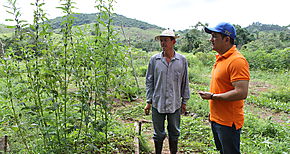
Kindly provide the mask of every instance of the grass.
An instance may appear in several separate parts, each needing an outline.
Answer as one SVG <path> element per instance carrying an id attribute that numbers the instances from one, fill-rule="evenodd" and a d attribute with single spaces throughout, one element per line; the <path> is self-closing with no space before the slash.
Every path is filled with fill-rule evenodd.
<path id="1" fill-rule="evenodd" d="M 249 103 L 253 103 L 263 107 L 265 107 L 276 110 L 276 111 L 280 112 L 282 111 L 288 113 L 290 112 L 290 103 L 289 105 L 290 100 L 289 91 L 290 91 L 289 82 L 289 72 L 284 70 L 279 72 L 272 71 L 266 72 L 268 71 L 260 71 L 256 70 L 251 72 L 251 77 L 250 88 L 251 86 L 250 92 L 251 94 L 248 99 L 247 99 Z"/>
<path id="2" fill-rule="evenodd" d="M 288 70 L 274 71 L 266 71 L 255 70 L 251 71 L 251 77 L 253 81 L 258 81 L 267 83 L 281 88 L 285 87 L 289 87 L 289 81 L 290 81 L 289 77 L 290 73 Z"/>

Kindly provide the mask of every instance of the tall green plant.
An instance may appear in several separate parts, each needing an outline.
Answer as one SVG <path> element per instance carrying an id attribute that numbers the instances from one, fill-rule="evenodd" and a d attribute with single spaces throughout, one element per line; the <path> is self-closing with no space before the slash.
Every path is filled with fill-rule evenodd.
<path id="1" fill-rule="evenodd" d="M 113 1 L 109 0 L 107 5 L 105 1 L 101 0 L 100 0 L 98 5 L 97 7 L 100 12 L 97 19 L 98 23 L 96 25 L 96 32 L 97 36 L 105 35 L 104 39 L 99 40 L 97 37 L 95 41 L 95 46 L 99 46 L 102 45 L 101 49 L 104 50 L 98 53 L 100 53 L 100 57 L 103 57 L 98 65 L 100 66 L 98 71 L 100 76 L 100 83 L 97 83 L 97 86 L 99 86 L 103 87 L 100 92 L 102 93 L 98 95 L 101 96 L 100 101 L 103 111 L 103 120 L 105 123 L 105 147 L 106 147 L 105 151 L 107 154 L 108 150 L 108 121 L 109 123 L 108 114 L 108 105 L 110 99 L 109 98 L 110 94 L 108 93 L 109 87 L 110 82 L 109 82 L 111 74 L 109 70 L 112 65 L 113 60 L 110 53 L 112 53 L 114 46 L 111 41 L 111 37 L 113 36 L 111 25 L 112 20 L 111 17 L 112 6 L 112 2 Z M 107 28 L 106 29 L 106 33 L 100 33 L 100 25 L 102 25 Z M 108 22 L 104 22 L 102 19 L 106 20 Z"/>
<path id="2" fill-rule="evenodd" d="M 34 42 L 28 47 L 30 52 L 26 53 L 29 58 L 26 62 L 26 66 L 29 76 L 29 85 L 28 85 L 31 89 L 31 100 L 33 100 L 35 104 L 34 104 L 37 109 L 38 121 L 41 132 L 43 139 L 43 143 L 44 147 L 46 147 L 49 140 L 48 135 L 46 118 L 44 114 L 44 105 L 45 107 L 44 101 L 42 101 L 43 97 L 44 87 L 44 83 L 42 79 L 42 61 L 40 60 L 40 56 L 42 56 L 42 52 L 44 49 L 44 45 L 41 40 L 45 38 L 45 36 L 47 36 L 45 29 L 41 28 L 42 27 L 41 22 L 42 22 L 46 19 L 45 14 L 42 8 L 42 6 L 46 3 L 42 3 L 38 0 L 36 0 L 35 3 L 31 3 L 33 4 L 35 8 L 34 13 L 34 20 L 33 24 L 29 27 L 34 31 L 30 34 L 31 40 Z"/>
<path id="3" fill-rule="evenodd" d="M 21 142 L 16 142 L 13 152 L 36 153 L 84 153 L 88 152 L 99 153 L 104 153 L 117 152 L 113 146 L 121 143 L 108 144 L 115 139 L 114 133 L 119 131 L 114 130 L 115 121 L 110 113 L 114 100 L 121 99 L 119 94 L 121 85 L 129 82 L 124 83 L 125 77 L 131 77 L 128 71 L 127 53 L 124 48 L 117 43 L 116 34 L 111 25 L 112 21 L 112 16 L 113 0 L 102 0 L 96 1 L 96 7 L 98 12 L 95 27 L 95 36 L 90 36 L 91 32 L 88 27 L 73 27 L 74 19 L 72 10 L 74 2 L 71 0 L 61 0 L 62 4 L 59 8 L 65 14 L 62 24 L 61 35 L 56 34 L 52 34 L 52 30 L 46 21 L 45 13 L 42 8 L 46 4 L 39 0 L 35 0 L 34 7 L 34 23 L 27 28 L 25 34 L 23 29 L 17 29 L 22 36 L 15 36 L 15 46 L 8 51 L 6 57 L 11 57 L 2 60 L 2 76 L 5 77 L 6 88 L 4 93 L 5 101 L 11 105 L 11 132 L 22 138 Z M 24 28 L 19 25 L 13 27 Z M 20 13 L 16 13 L 18 18 Z M 17 4 L 13 0 L 13 4 Z"/>
<path id="4" fill-rule="evenodd" d="M 133 59 L 131 50 L 132 50 L 130 38 L 127 39 L 126 35 L 124 31 L 123 25 L 121 25 L 122 32 L 124 36 L 125 40 L 129 41 L 128 42 L 128 46 L 129 46 L 128 50 L 130 57 L 130 63 L 132 68 L 134 79 L 135 77 L 135 81 L 138 89 L 138 94 L 139 92 L 139 88 L 140 90 L 139 85 L 136 72 L 133 62 Z"/>
<path id="5" fill-rule="evenodd" d="M 95 54 L 94 59 L 95 86 L 96 96 L 95 102 L 99 103 L 101 107 L 102 120 L 105 125 L 104 129 L 105 141 L 105 149 L 106 153 L 110 151 L 109 146 L 109 142 L 110 136 L 109 136 L 111 116 L 109 112 L 114 99 L 118 98 L 118 92 L 119 88 L 123 83 L 125 74 L 128 74 L 127 70 L 128 64 L 126 60 L 126 52 L 120 46 L 117 42 L 116 37 L 116 33 L 113 29 L 112 25 L 112 20 L 113 0 L 104 1 L 102 0 L 97 1 L 96 9 L 100 12 L 97 17 L 97 21 L 95 25 L 95 40 L 93 49 Z M 95 132 L 95 136 L 96 135 L 100 134 Z M 95 108 L 97 108 L 97 104 L 95 104 Z M 103 27 L 106 30 L 102 30 Z M 97 121 L 94 122 L 98 123 Z"/>
<path id="6" fill-rule="evenodd" d="M 4 98 L 8 101 L 11 108 L 12 115 L 5 115 L 8 117 L 13 117 L 9 123 L 10 128 L 15 131 L 20 138 L 22 143 L 24 144 L 24 148 L 29 152 L 31 152 L 30 146 L 28 144 L 27 137 L 26 139 L 27 132 L 25 128 L 25 124 L 21 122 L 22 118 L 21 113 L 18 106 L 19 103 L 22 99 L 23 91 L 22 87 L 23 83 L 19 82 L 22 78 L 21 73 L 22 69 L 18 60 L 23 58 L 21 54 L 25 49 L 22 42 L 24 37 L 23 28 L 27 25 L 24 20 L 20 19 L 21 14 L 20 9 L 16 6 L 17 0 L 8 0 L 9 6 L 4 6 L 8 9 L 7 13 L 11 14 L 15 19 L 6 19 L 6 21 L 14 21 L 16 26 L 8 26 L 8 28 L 14 28 L 13 43 L 12 47 L 10 47 L 4 55 L 3 59 L 0 60 L 3 65 L 1 65 L 3 71 L 2 75 L 5 79 L 6 88 L 3 90 Z"/>
<path id="7" fill-rule="evenodd" d="M 63 100 L 63 105 L 64 113 L 63 111 L 64 125 L 64 134 L 65 140 L 67 137 L 67 113 L 68 93 L 69 75 L 69 67 L 68 63 L 70 59 L 70 55 L 69 54 L 73 47 L 72 32 L 73 20 L 72 11 L 73 5 L 72 7 L 73 2 L 70 0 L 65 0 L 63 6 L 58 8 L 62 9 L 65 14 L 63 24 L 62 22 L 63 27 L 61 31 L 62 31 L 63 36 L 62 41 L 63 39 L 63 58 L 62 65 L 64 70 L 63 83 L 62 94 L 64 95 Z"/>

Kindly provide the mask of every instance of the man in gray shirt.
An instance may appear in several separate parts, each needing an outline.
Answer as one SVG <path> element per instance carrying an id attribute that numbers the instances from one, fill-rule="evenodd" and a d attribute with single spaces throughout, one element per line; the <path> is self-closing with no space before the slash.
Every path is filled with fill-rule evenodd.
<path id="1" fill-rule="evenodd" d="M 163 142 L 166 136 L 166 133 L 164 127 L 164 123 L 167 116 L 167 122 L 168 124 L 167 129 L 169 137 L 169 142 L 170 152 L 175 154 L 177 151 L 178 138 L 180 135 L 180 115 L 186 111 L 186 102 L 190 97 L 188 76 L 187 74 L 188 64 L 186 58 L 182 55 L 174 51 L 174 46 L 176 42 L 175 38 L 178 38 L 173 31 L 169 30 L 165 30 L 159 35 L 154 38 L 159 41 L 163 51 L 151 57 L 146 75 L 146 98 L 147 103 L 144 109 L 145 114 L 149 114 L 150 109 L 152 108 L 152 118 L 154 130 L 154 134 L 153 136 L 155 147 L 155 153 L 160 154 L 162 150 Z"/>

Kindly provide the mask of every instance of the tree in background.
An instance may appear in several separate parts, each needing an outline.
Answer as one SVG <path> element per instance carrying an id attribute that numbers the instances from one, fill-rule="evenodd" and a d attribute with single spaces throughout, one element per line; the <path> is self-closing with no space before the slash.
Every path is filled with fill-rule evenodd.
<path id="1" fill-rule="evenodd" d="M 235 45 L 236 44 L 238 48 L 241 48 L 243 45 L 248 43 L 254 40 L 255 40 L 254 34 L 252 34 L 245 28 L 243 28 L 239 25 L 234 25 L 234 26 L 236 29 L 237 36 L 235 41 Z"/>
<path id="2" fill-rule="evenodd" d="M 184 36 L 179 43 L 179 50 L 183 51 L 184 52 L 190 52 L 194 53 L 201 52 L 207 52 L 211 50 L 210 40 L 209 42 L 210 36 L 203 31 L 204 27 L 205 27 L 209 24 L 204 24 L 200 22 L 198 22 L 193 28 L 184 32 Z M 254 34 L 252 34 L 245 28 L 243 28 L 239 25 L 234 25 L 236 29 L 237 33 L 237 39 L 235 40 L 235 44 L 240 48 L 245 44 L 246 44 L 254 40 L 255 40 Z"/>
<path id="3" fill-rule="evenodd" d="M 209 25 L 206 23 L 204 24 L 200 22 L 199 22 L 194 26 L 193 25 L 192 29 L 183 31 L 184 35 L 181 40 L 177 42 L 177 45 L 178 49 L 184 52 L 192 53 L 201 52 L 206 52 L 211 50 L 210 48 L 210 44 L 209 40 L 208 42 L 209 36 L 203 32 L 203 27 Z"/>

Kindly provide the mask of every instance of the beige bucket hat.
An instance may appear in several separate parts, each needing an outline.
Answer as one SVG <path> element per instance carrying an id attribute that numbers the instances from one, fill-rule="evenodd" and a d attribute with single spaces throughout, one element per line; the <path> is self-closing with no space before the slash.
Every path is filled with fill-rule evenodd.
<path id="1" fill-rule="evenodd" d="M 155 39 L 156 40 L 160 40 L 160 37 L 164 36 L 165 37 L 172 37 L 176 39 L 177 38 L 179 38 L 179 36 L 174 34 L 176 33 L 172 30 L 166 29 L 168 30 L 164 30 L 161 34 L 156 36 Z"/>

